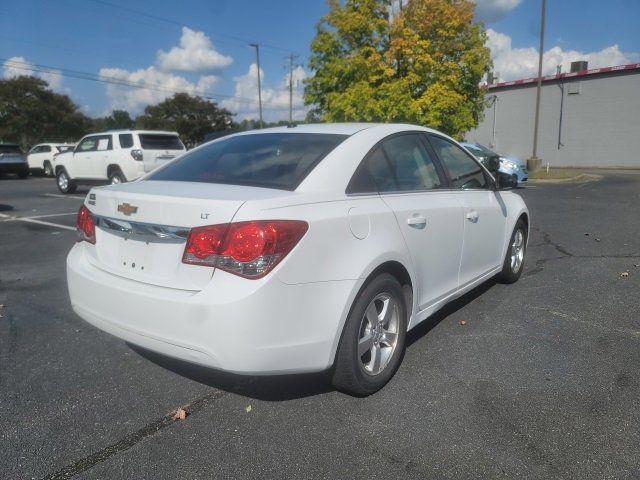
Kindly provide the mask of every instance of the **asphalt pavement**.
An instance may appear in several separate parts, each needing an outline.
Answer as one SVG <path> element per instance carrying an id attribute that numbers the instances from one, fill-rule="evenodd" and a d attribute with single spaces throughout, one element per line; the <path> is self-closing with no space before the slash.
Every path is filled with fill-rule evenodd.
<path id="1" fill-rule="evenodd" d="M 396 376 L 383 390 L 367 398 L 353 398 L 329 388 L 322 374 L 276 377 L 240 377 L 216 372 L 143 351 L 93 328 L 73 313 L 67 296 L 64 258 L 75 241 L 74 216 L 87 190 L 60 197 L 51 178 L 0 179 L 0 305 L 0 436 L 0 478 L 172 479 L 243 478 L 423 478 L 519 478 L 640 479 L 640 266 L 640 176 L 607 171 L 601 181 L 581 184 L 533 185 L 519 191 L 531 209 L 532 230 L 523 277 L 514 286 L 487 282 L 411 331 L 406 356 Z M 189 413 L 185 420 L 172 420 L 172 413 L 181 406 Z"/>

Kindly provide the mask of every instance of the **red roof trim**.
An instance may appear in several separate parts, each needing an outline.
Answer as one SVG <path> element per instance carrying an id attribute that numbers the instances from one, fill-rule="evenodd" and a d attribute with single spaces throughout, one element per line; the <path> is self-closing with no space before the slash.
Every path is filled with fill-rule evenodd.
<path id="1" fill-rule="evenodd" d="M 542 76 L 542 82 L 567 78 L 581 77 L 611 72 L 634 70 L 640 70 L 640 63 L 636 63 L 634 64 L 622 65 L 610 67 L 606 67 L 594 69 L 584 70 L 578 72 L 566 73 L 562 73 L 558 75 Z M 531 78 L 486 85 L 486 88 L 491 89 L 510 86 L 536 83 L 538 79 L 536 76 L 535 78 Z"/>

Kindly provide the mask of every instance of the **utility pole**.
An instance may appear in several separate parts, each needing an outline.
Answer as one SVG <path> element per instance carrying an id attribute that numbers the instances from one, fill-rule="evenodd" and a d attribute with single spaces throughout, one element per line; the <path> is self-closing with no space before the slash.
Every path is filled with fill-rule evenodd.
<path id="1" fill-rule="evenodd" d="M 293 126 L 292 111 L 293 113 L 293 61 L 297 56 L 292 53 L 288 56 L 289 62 L 289 126 Z"/>
<path id="2" fill-rule="evenodd" d="M 261 88 L 260 67 L 259 44 L 253 43 L 248 46 L 254 47 L 256 51 L 257 73 L 258 92 L 259 114 L 259 123 L 261 130 L 263 127 L 262 101 L 261 98 Z"/>
<path id="3" fill-rule="evenodd" d="M 528 169 L 532 171 L 538 170 L 542 164 L 542 160 L 537 157 L 538 136 L 539 122 L 539 116 L 541 92 L 543 55 L 544 49 L 545 11 L 546 13 L 546 0 L 541 0 L 542 4 L 541 9 L 540 38 L 539 49 L 539 58 L 538 73 L 536 97 L 536 105 L 534 125 L 533 150 L 532 156 L 528 161 Z"/>

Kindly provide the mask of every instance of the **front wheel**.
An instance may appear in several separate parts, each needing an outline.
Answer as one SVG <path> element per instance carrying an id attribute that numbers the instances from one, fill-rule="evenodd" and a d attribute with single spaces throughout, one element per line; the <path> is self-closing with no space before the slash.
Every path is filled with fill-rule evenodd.
<path id="1" fill-rule="evenodd" d="M 403 290 L 396 278 L 389 274 L 381 274 L 375 278 L 360 292 L 348 317 L 336 356 L 332 382 L 335 387 L 352 395 L 363 396 L 369 395 L 379 390 L 393 377 L 401 362 L 404 354 L 407 325 L 407 307 Z"/>
<path id="2" fill-rule="evenodd" d="M 521 218 L 516 224 L 513 231 L 505 257 L 502 270 L 499 275 L 499 280 L 505 283 L 515 283 L 520 277 L 524 268 L 524 262 L 526 250 L 527 228 L 524 221 Z"/>
<path id="3" fill-rule="evenodd" d="M 57 185 L 60 192 L 64 194 L 70 194 L 75 192 L 77 187 L 74 181 L 70 179 L 69 175 L 67 174 L 66 170 L 62 169 L 57 173 Z"/>

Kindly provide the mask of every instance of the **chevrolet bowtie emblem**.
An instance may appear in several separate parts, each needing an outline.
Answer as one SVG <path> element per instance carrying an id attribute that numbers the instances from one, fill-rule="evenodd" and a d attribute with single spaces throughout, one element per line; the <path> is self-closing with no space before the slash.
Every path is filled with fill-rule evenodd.
<path id="1" fill-rule="evenodd" d="M 126 216 L 130 216 L 132 214 L 137 212 L 138 208 L 137 206 L 131 205 L 128 203 L 118 204 L 117 211 L 118 211 L 122 213 Z"/>

